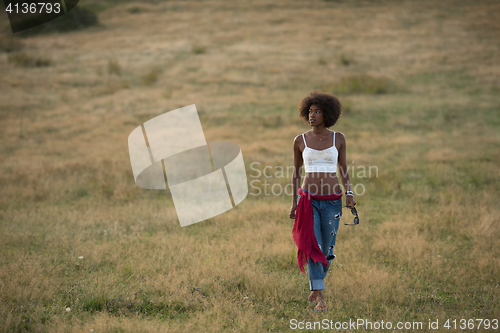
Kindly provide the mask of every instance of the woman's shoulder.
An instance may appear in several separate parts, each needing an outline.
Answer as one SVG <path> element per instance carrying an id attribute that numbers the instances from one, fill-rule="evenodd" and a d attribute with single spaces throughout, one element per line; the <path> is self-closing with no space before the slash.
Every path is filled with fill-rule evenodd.
<path id="1" fill-rule="evenodd" d="M 333 132 L 335 133 L 335 137 L 338 141 L 339 139 L 341 140 L 345 140 L 345 135 L 341 132 Z"/>
<path id="2" fill-rule="evenodd" d="M 297 135 L 294 139 L 294 147 L 297 148 L 302 151 L 303 147 L 305 147 L 304 138 L 304 136 L 303 136 L 305 133 Z"/>
<path id="3" fill-rule="evenodd" d="M 338 142 L 340 146 L 336 146 L 339 147 L 344 147 L 346 144 L 346 140 L 345 135 L 341 132 L 335 132 L 335 142 Z"/>
<path id="4" fill-rule="evenodd" d="M 310 132 L 308 131 L 297 135 L 294 139 L 294 142 L 303 142 L 303 139 L 306 134 L 306 133 Z"/>

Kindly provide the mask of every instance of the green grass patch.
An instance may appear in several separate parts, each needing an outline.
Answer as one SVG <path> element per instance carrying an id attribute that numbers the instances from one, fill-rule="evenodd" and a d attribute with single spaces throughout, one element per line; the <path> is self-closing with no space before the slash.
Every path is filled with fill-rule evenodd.
<path id="1" fill-rule="evenodd" d="M 119 63 L 116 59 L 112 59 L 108 61 L 108 74 L 112 75 L 113 74 L 117 75 L 121 75 L 121 67 Z"/>
<path id="2" fill-rule="evenodd" d="M 16 66 L 23 67 L 45 67 L 51 65 L 51 60 L 45 57 L 33 56 L 24 52 L 18 52 L 20 53 L 15 53 L 8 56 L 8 62 Z"/>
<path id="3" fill-rule="evenodd" d="M 198 46 L 193 46 L 191 51 L 192 51 L 193 54 L 202 54 L 206 53 L 206 48 L 205 46 L 197 45 Z"/>
<path id="4" fill-rule="evenodd" d="M 341 54 L 339 60 L 341 65 L 346 66 L 348 66 L 354 63 L 354 58 L 352 56 L 344 54 Z"/>
<path id="5" fill-rule="evenodd" d="M 155 83 L 158 79 L 158 74 L 159 76 L 158 70 L 152 69 L 142 77 L 142 81 L 144 85 L 149 86 Z"/>
<path id="6" fill-rule="evenodd" d="M 136 14 L 141 13 L 145 10 L 141 7 L 137 6 L 133 6 L 128 8 L 127 7 L 127 11 L 132 14 Z"/>
<path id="7" fill-rule="evenodd" d="M 340 95 L 345 94 L 385 94 L 390 92 L 394 90 L 394 83 L 390 80 L 386 78 L 382 77 L 376 77 L 371 75 L 365 74 L 355 74 L 342 77 L 340 81 L 332 87 L 333 92 Z"/>
<path id="8" fill-rule="evenodd" d="M 11 37 L 7 35 L 4 35 L 0 37 L 0 51 L 3 52 L 10 53 L 19 51 L 23 48 L 23 44 L 19 39 Z"/>

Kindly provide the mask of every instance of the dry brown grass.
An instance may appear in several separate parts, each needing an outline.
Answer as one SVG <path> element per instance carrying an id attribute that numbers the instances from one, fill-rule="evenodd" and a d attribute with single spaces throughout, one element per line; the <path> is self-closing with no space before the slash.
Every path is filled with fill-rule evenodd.
<path id="1" fill-rule="evenodd" d="M 290 319 L 313 321 L 325 318 L 338 321 L 361 318 L 377 321 L 420 321 L 439 320 L 466 318 L 500 318 L 499 186 L 500 182 L 499 56 L 500 8 L 496 1 L 388 1 L 383 3 L 364 1 L 272 1 L 232 2 L 213 0 L 120 4 L 100 12 L 102 26 L 68 34 L 29 37 L 22 40 L 22 52 L 30 56 L 43 55 L 52 60 L 49 67 L 19 68 L 8 62 L 8 53 L 0 53 L 0 187 L 0 331 L 68 332 L 93 332 L 288 331 Z M 307 278 L 297 268 L 288 212 L 291 199 L 285 196 L 252 196 L 224 215 L 181 229 L 168 192 L 143 190 L 134 185 L 127 149 L 127 135 L 139 124 L 163 112 L 196 103 L 207 141 L 231 141 L 241 146 L 249 179 L 283 186 L 289 183 L 288 177 L 254 178 L 251 163 L 285 168 L 292 165 L 292 139 L 309 128 L 296 117 L 296 103 L 311 89 L 332 89 L 349 77 L 386 77 L 395 87 L 382 95 L 351 91 L 339 96 L 347 107 L 334 130 L 343 132 L 348 140 L 348 160 L 352 167 L 377 166 L 378 176 L 367 177 L 351 172 L 352 179 L 366 188 L 365 194 L 357 197 L 361 226 L 340 228 L 334 266 L 326 282 L 327 314 L 316 314 L 307 303 Z M 353 221 L 349 211 L 344 211 L 343 223 Z M 342 57 L 352 59 L 347 66 Z"/>

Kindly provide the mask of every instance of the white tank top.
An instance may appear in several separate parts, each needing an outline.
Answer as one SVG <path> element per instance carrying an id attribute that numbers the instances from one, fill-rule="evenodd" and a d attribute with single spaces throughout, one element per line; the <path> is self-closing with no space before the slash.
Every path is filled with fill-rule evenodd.
<path id="1" fill-rule="evenodd" d="M 338 151 L 335 145 L 335 132 L 333 132 L 333 146 L 329 148 L 321 150 L 312 149 L 308 147 L 305 139 L 304 134 L 302 134 L 305 146 L 305 147 L 302 153 L 306 173 L 321 172 L 331 173 L 335 173 L 337 168 L 338 158 Z"/>

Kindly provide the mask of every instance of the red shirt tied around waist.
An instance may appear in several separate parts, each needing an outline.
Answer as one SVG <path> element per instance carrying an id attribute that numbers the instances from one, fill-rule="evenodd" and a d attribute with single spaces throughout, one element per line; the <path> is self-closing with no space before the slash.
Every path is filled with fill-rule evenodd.
<path id="1" fill-rule="evenodd" d="M 312 194 L 299 188 L 298 192 L 300 196 L 296 211 L 294 226 L 292 232 L 294 241 L 298 248 L 297 255 L 298 264 L 301 271 L 305 274 L 304 266 L 306 265 L 309 258 L 316 262 L 320 262 L 324 265 L 329 266 L 325 256 L 319 247 L 314 232 L 314 214 L 312 204 L 312 199 L 319 200 L 337 200 L 342 198 L 342 192 L 326 195 Z"/>

